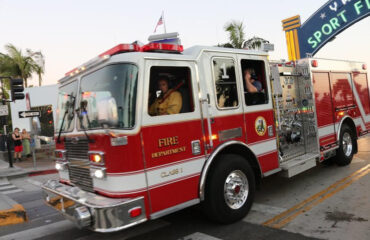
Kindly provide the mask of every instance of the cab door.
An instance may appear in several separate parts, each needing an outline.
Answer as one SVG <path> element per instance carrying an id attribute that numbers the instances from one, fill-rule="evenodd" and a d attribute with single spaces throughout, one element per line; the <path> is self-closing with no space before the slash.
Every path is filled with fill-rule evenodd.
<path id="1" fill-rule="evenodd" d="M 151 205 L 151 217 L 155 218 L 165 214 L 170 207 L 180 207 L 185 205 L 199 202 L 198 189 L 199 178 L 205 160 L 204 151 L 203 134 L 199 100 L 197 100 L 198 93 L 197 76 L 194 63 L 186 61 L 152 60 L 146 60 L 145 65 L 145 85 L 143 91 L 143 105 L 142 140 L 144 148 L 143 152 L 145 159 L 145 163 L 147 182 Z M 162 103 L 166 102 L 165 106 L 161 105 L 161 113 L 154 111 L 160 101 Z M 170 111 L 164 112 L 166 107 L 169 107 L 173 105 L 178 106 Z M 166 90 L 160 86 L 168 82 L 168 92 L 162 92 Z M 181 109 L 178 109 L 179 100 L 181 103 Z"/>
<path id="2" fill-rule="evenodd" d="M 278 153 L 276 141 L 276 135 L 274 119 L 274 113 L 271 95 L 271 88 L 269 80 L 270 76 L 269 65 L 266 58 L 260 56 L 248 55 L 238 55 L 239 70 L 243 87 L 243 101 L 245 125 L 246 125 L 246 141 L 248 145 L 257 157 L 263 174 L 267 175 L 279 168 Z M 253 80 L 259 82 L 260 89 L 256 92 L 249 92 L 246 85 L 246 70 L 253 76 Z"/>

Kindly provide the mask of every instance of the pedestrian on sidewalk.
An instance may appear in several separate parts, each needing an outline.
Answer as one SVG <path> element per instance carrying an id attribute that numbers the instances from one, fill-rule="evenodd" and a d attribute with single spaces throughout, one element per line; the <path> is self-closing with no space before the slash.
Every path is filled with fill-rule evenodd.
<path id="1" fill-rule="evenodd" d="M 29 134 L 26 130 L 27 129 L 23 129 L 22 132 L 21 136 L 22 138 L 23 154 L 23 156 L 29 157 L 31 156 L 30 141 L 31 138 Z"/>
<path id="2" fill-rule="evenodd" d="M 21 159 L 21 155 L 23 150 L 22 141 L 22 137 L 19 132 L 20 130 L 20 129 L 16 127 L 14 130 L 13 135 L 12 133 L 12 138 L 14 142 L 14 161 L 16 162 L 17 158 L 20 163 Z"/>

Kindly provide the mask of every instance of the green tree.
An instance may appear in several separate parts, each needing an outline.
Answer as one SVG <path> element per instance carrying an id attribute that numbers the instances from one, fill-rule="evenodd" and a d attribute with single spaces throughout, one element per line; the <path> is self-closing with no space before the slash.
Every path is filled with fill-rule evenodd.
<path id="1" fill-rule="evenodd" d="M 28 87 L 28 80 L 34 73 L 38 75 L 39 79 L 39 85 L 41 85 L 42 79 L 42 75 L 44 72 L 44 58 L 43 54 L 39 51 L 35 52 L 29 49 L 26 49 L 26 53 L 24 54 L 21 49 L 16 48 L 13 44 L 7 44 L 5 47 L 7 54 L 0 53 L 0 74 L 4 76 L 9 76 L 15 78 L 23 78 L 25 87 Z"/>
<path id="2" fill-rule="evenodd" d="M 224 26 L 224 30 L 229 33 L 229 40 L 231 45 L 235 48 L 240 48 L 244 47 L 242 46 L 245 39 L 244 26 L 243 22 L 234 20 L 230 22 L 229 22 Z"/>
<path id="3" fill-rule="evenodd" d="M 246 41 L 245 42 L 243 47 L 249 49 L 259 50 L 261 47 L 263 43 L 268 43 L 270 42 L 262 38 L 254 36 L 254 37 L 249 39 Z"/>
<path id="4" fill-rule="evenodd" d="M 262 38 L 256 36 L 245 41 L 245 37 L 244 26 L 243 22 L 233 20 L 229 22 L 224 26 L 224 30 L 229 33 L 229 42 L 224 44 L 218 44 L 217 46 L 221 47 L 232 48 L 243 48 L 250 49 L 259 50 L 263 43 L 268 43 L 270 42 Z"/>

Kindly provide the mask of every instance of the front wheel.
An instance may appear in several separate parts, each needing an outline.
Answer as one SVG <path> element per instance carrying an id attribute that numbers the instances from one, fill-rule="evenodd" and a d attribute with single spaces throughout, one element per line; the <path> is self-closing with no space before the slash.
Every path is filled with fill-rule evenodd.
<path id="1" fill-rule="evenodd" d="M 352 130 L 348 125 L 344 125 L 342 128 L 340 135 L 339 143 L 339 147 L 337 150 L 337 155 L 335 159 L 336 164 L 340 166 L 344 166 L 350 164 L 353 158 L 354 153 L 355 151 L 356 141 L 355 134 Z"/>
<path id="2" fill-rule="evenodd" d="M 215 164 L 210 171 L 206 181 L 205 198 L 203 205 L 206 215 L 212 220 L 222 223 L 231 223 L 239 220 L 245 216 L 249 211 L 253 202 L 255 190 L 255 180 L 253 171 L 248 162 L 239 155 L 231 154 L 225 154 L 220 156 Z"/>

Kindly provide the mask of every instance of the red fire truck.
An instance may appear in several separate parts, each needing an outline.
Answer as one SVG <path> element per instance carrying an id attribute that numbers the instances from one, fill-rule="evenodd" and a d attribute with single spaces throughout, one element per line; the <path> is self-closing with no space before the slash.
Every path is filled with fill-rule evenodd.
<path id="1" fill-rule="evenodd" d="M 196 46 L 183 51 L 183 47 L 175 42 L 164 42 L 157 39 L 144 46 L 137 44 L 120 44 L 66 74 L 59 82 L 58 113 L 55 158 L 60 180 L 50 180 L 43 185 L 46 202 L 61 212 L 80 227 L 86 227 L 99 232 L 117 231 L 201 203 L 207 215 L 217 222 L 230 223 L 243 218 L 251 208 L 256 186 L 261 178 L 277 173 L 287 177 L 292 177 L 315 166 L 326 159 L 332 159 L 340 166 L 349 164 L 357 150 L 357 139 L 370 131 L 370 111 L 369 88 L 365 64 L 356 62 L 308 58 L 293 62 L 272 62 L 268 60 L 268 52 L 262 51 Z M 246 78 L 247 71 L 255 83 L 257 91 L 249 91 Z"/>

